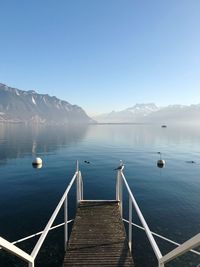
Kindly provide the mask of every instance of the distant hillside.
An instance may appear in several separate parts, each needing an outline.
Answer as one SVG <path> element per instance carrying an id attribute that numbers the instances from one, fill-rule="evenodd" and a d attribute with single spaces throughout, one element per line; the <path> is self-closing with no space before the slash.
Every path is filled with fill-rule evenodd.
<path id="1" fill-rule="evenodd" d="M 152 113 L 147 117 L 145 118 L 144 122 L 149 122 L 172 123 L 185 123 L 190 124 L 188 123 L 195 124 L 199 124 L 200 122 L 200 104 L 196 104 L 198 105 L 188 105 L 190 106 L 182 105 L 170 105 L 159 110 L 159 111 Z"/>
<path id="2" fill-rule="evenodd" d="M 113 111 L 107 114 L 103 114 L 93 118 L 98 122 L 103 123 L 127 123 L 125 122 L 132 123 L 196 123 L 200 123 L 200 104 L 187 106 L 185 105 L 170 105 L 166 107 L 158 108 L 153 102 L 148 104 L 137 104 L 134 106 L 118 112 Z"/>
<path id="3" fill-rule="evenodd" d="M 76 105 L 72 105 L 65 101 L 59 99 L 54 96 L 52 97 L 47 94 L 39 94 L 34 91 L 24 91 L 14 88 L 12 88 L 0 83 L 0 122 L 10 122 L 43 123 L 51 124 L 80 123 L 88 123 L 95 122 L 91 118 L 87 116 L 86 112 L 80 107 Z"/>
<path id="4" fill-rule="evenodd" d="M 104 123 L 102 122 L 109 123 L 116 123 L 123 122 L 121 123 L 128 122 L 139 122 L 143 121 L 144 117 L 148 116 L 150 114 L 159 110 L 159 108 L 153 103 L 149 103 L 147 104 L 137 104 L 132 107 L 126 109 L 121 111 L 115 112 L 117 111 L 113 111 L 110 113 L 104 114 L 93 117 L 97 122 Z"/>

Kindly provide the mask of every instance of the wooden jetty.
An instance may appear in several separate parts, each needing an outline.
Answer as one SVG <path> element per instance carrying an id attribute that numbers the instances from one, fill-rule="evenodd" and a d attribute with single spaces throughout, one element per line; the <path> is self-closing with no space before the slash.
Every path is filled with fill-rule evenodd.
<path id="1" fill-rule="evenodd" d="M 115 200 L 85 200 L 83 197 L 83 181 L 81 172 L 79 170 L 79 165 L 77 160 L 76 171 L 43 231 L 31 235 L 11 243 L 0 236 L 0 248 L 5 250 L 27 262 L 29 267 L 36 267 L 35 260 L 49 231 L 59 227 L 64 226 L 64 234 L 65 254 L 62 267 L 89 267 L 93 266 L 98 267 L 133 267 L 134 263 L 130 249 L 132 246 L 132 227 L 133 225 L 145 231 L 149 241 L 157 259 L 158 267 L 164 267 L 167 263 L 188 251 L 200 255 L 199 251 L 192 249 L 200 245 L 200 233 L 181 244 L 155 233 L 151 232 L 140 209 L 123 173 L 124 166 L 121 160 L 120 165 L 117 169 L 116 190 L 116 196 Z M 68 220 L 68 195 L 72 187 L 76 181 L 76 197 L 77 211 L 75 219 Z M 15 245 L 15 244 L 26 240 L 36 236 L 41 235 L 30 255 Z M 177 247 L 163 256 L 155 240 L 153 234 L 160 238 L 173 244 L 177 244 Z M 128 219 L 122 218 L 123 210 L 123 188 L 124 186 L 129 197 L 128 206 Z M 64 206 L 64 222 L 58 225 L 52 226 L 62 206 Z M 142 225 L 138 225 L 132 222 L 132 210 L 133 206 Z M 68 223 L 74 222 L 69 240 L 68 239 Z M 123 221 L 128 224 L 128 237 L 127 239 Z"/>
<path id="2" fill-rule="evenodd" d="M 120 212 L 119 201 L 81 201 L 79 204 L 68 244 L 67 250 L 64 258 L 63 267 L 88 266 L 125 266 L 130 267 L 134 266 L 132 255 L 129 248 L 124 226 Z"/>

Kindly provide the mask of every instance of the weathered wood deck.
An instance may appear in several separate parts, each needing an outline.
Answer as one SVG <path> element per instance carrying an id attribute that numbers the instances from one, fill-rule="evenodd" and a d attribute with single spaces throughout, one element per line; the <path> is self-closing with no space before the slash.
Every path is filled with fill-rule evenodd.
<path id="1" fill-rule="evenodd" d="M 85 201 L 80 203 L 77 212 L 68 244 L 68 247 L 64 258 L 63 267 L 85 266 L 128 266 L 126 267 L 134 266 L 132 256 L 129 249 L 124 226 L 120 213 L 119 204 L 117 201 L 109 202 L 87 202 Z"/>

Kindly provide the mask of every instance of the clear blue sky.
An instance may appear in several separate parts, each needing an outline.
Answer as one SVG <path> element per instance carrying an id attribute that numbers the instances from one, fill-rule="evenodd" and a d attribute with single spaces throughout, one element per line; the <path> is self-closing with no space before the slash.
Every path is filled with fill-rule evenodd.
<path id="1" fill-rule="evenodd" d="M 200 0 L 58 0 L 36 0 L 32 1 L 22 0 L 0 0 L 0 82 L 25 90 L 35 90 L 40 93 L 47 93 L 81 106 L 90 114 L 118 110 L 132 106 L 136 103 L 154 102 L 158 105 L 164 105 L 178 103 L 183 104 L 200 103 Z"/>

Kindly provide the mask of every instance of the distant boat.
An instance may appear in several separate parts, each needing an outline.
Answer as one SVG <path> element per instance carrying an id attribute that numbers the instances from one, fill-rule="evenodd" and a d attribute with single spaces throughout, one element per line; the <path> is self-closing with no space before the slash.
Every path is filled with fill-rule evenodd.
<path id="1" fill-rule="evenodd" d="M 163 125 L 160 127 L 164 128 L 167 128 L 167 125 Z"/>

